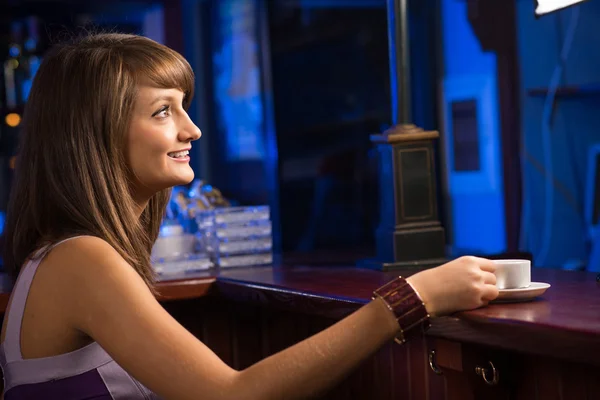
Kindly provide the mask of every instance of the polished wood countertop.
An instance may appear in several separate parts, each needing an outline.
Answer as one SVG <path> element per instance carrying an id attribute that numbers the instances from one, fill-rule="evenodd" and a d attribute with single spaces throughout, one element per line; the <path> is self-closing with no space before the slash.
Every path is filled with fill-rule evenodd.
<path id="1" fill-rule="evenodd" d="M 533 268 L 532 281 L 552 284 L 543 296 L 525 303 L 493 304 L 483 308 L 433 320 L 429 336 L 465 343 L 600 365 L 600 285 L 596 281 L 596 274 L 539 268 Z M 349 267 L 330 267 L 297 266 L 250 268 L 221 271 L 210 291 L 216 295 L 238 301 L 260 303 L 274 307 L 339 319 L 353 311 L 370 300 L 372 290 L 399 274 L 410 275 L 410 271 L 402 271 L 385 273 Z"/>
<path id="2" fill-rule="evenodd" d="M 483 308 L 433 320 L 428 336 L 519 352 L 548 356 L 600 365 L 600 285 L 596 281 L 596 274 L 592 273 L 536 268 L 532 272 L 532 281 L 549 283 L 553 286 L 540 298 L 526 303 L 492 304 Z M 409 270 L 385 273 L 351 267 L 297 265 L 293 266 L 254 267 L 176 275 L 163 278 L 157 287 L 160 301 L 170 301 L 215 296 L 231 300 L 267 305 L 271 307 L 338 319 L 344 317 L 370 300 L 372 290 L 399 274 L 410 275 Z M 5 310 L 10 292 L 10 284 L 7 276 L 1 276 L 0 311 Z"/>

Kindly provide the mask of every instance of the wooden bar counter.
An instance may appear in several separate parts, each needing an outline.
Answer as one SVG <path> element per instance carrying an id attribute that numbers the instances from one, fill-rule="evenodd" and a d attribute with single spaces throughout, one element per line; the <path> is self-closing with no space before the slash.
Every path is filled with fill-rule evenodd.
<path id="1" fill-rule="evenodd" d="M 532 281 L 549 283 L 553 286 L 541 297 L 531 302 L 514 304 L 493 304 L 484 308 L 434 320 L 431 329 L 423 340 L 415 340 L 403 346 L 391 343 L 380 350 L 323 398 L 330 399 L 545 399 L 600 399 L 600 288 L 595 274 L 544 269 L 533 269 Z M 288 266 L 246 268 L 173 276 L 159 283 L 160 300 L 171 314 L 216 352 L 228 365 L 242 369 L 329 326 L 369 301 L 372 290 L 398 274 L 408 276 L 407 272 L 386 273 L 347 267 Z M 9 284 L 4 277 L 0 305 L 0 311 L 5 309 L 9 294 Z"/>

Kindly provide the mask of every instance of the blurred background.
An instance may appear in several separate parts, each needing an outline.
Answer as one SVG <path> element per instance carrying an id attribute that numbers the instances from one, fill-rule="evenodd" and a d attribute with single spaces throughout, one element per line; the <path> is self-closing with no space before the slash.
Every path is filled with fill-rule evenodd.
<path id="1" fill-rule="evenodd" d="M 188 113 L 204 133 L 191 154 L 196 177 L 216 188 L 235 205 L 269 205 L 274 253 L 298 259 L 327 259 L 329 254 L 344 255 L 349 262 L 375 253 L 374 233 L 379 221 L 376 153 L 368 135 L 381 132 L 393 124 L 386 0 L 145 0 L 88 2 L 73 0 L 0 0 L 0 232 L 11 186 L 21 119 L 33 77 L 48 47 L 75 32 L 98 29 L 142 34 L 177 50 L 187 58 L 196 73 L 196 97 Z M 449 257 L 467 254 L 487 255 L 517 252 L 530 252 L 537 267 L 598 270 L 600 243 L 597 227 L 600 216 L 600 140 L 598 102 L 600 98 L 600 54 L 593 43 L 600 43 L 600 1 L 594 0 L 536 19 L 533 0 L 412 0 L 408 1 L 412 121 L 421 128 L 441 132 L 436 147 L 437 196 Z"/>

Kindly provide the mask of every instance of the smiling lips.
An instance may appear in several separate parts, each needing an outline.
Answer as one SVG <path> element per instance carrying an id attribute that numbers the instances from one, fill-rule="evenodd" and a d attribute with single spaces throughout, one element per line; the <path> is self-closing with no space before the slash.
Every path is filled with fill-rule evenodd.
<path id="1" fill-rule="evenodd" d="M 189 150 L 183 150 L 181 151 L 180 151 L 168 153 L 168 156 L 173 159 L 180 161 L 184 161 L 189 159 Z"/>

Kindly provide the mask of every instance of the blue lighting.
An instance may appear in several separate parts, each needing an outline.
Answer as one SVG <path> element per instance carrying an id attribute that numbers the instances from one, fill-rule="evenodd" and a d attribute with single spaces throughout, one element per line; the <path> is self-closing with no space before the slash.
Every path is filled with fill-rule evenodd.
<path id="1" fill-rule="evenodd" d="M 17 57 L 20 55 L 21 51 L 20 52 L 20 47 L 16 45 L 12 45 L 9 49 L 9 55 L 12 57 Z"/>
<path id="2" fill-rule="evenodd" d="M 36 47 L 36 42 L 34 39 L 30 38 L 28 38 L 25 42 L 24 47 L 29 51 L 33 51 Z"/>
<path id="3" fill-rule="evenodd" d="M 256 21 L 255 22 L 256 4 L 251 0 L 226 0 L 219 2 L 217 28 L 215 34 L 215 50 L 213 55 L 215 94 L 217 106 L 217 118 L 219 131 L 226 139 L 226 155 L 229 160 L 259 160 L 264 158 L 264 144 L 263 95 L 260 82 L 260 68 Z"/>

